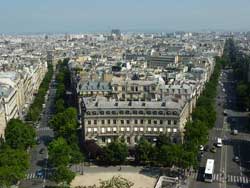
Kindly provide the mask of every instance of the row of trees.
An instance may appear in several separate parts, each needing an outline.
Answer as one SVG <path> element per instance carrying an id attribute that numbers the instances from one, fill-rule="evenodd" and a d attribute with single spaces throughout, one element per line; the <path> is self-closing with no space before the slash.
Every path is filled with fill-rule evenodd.
<path id="1" fill-rule="evenodd" d="M 83 161 L 83 156 L 78 145 L 78 141 L 77 130 L 78 126 L 77 119 L 77 112 L 74 107 L 70 107 L 67 101 L 66 92 L 70 86 L 70 73 L 67 66 L 69 59 L 65 59 L 58 62 L 58 72 L 56 76 L 57 85 L 55 108 L 56 113 L 53 117 L 49 123 L 50 127 L 55 131 L 55 139 L 50 143 L 48 148 L 49 154 L 49 160 L 50 164 L 54 166 L 56 169 L 52 179 L 56 182 L 59 183 L 69 184 L 76 175 L 68 169 L 69 164 L 78 163 Z"/>
<path id="2" fill-rule="evenodd" d="M 33 122 L 38 120 L 40 115 L 42 111 L 42 105 L 45 101 L 45 96 L 49 88 L 49 85 L 53 75 L 53 66 L 52 64 L 48 64 L 48 70 L 41 84 L 33 102 L 30 107 L 26 117 L 27 122 L 28 121 L 33 121 Z"/>
<path id="3" fill-rule="evenodd" d="M 250 60 L 250 56 L 242 53 L 237 46 L 234 40 L 232 39 L 228 39 L 225 44 L 225 49 L 228 53 L 224 53 L 223 58 L 227 59 L 228 65 L 229 66 L 233 68 L 233 71 L 235 80 L 237 80 L 236 91 L 238 99 L 238 106 L 244 109 L 249 109 L 250 107 L 250 89 L 249 76 L 248 71 L 249 73 Z"/>
<path id="4" fill-rule="evenodd" d="M 24 123 L 20 120 L 16 119 L 11 119 L 8 123 L 5 132 L 5 141 L 2 142 L 0 148 L 0 185 L 4 187 L 9 187 L 25 177 L 27 169 L 29 168 L 29 156 L 27 150 L 35 144 L 35 140 L 36 134 L 34 128 Z"/>

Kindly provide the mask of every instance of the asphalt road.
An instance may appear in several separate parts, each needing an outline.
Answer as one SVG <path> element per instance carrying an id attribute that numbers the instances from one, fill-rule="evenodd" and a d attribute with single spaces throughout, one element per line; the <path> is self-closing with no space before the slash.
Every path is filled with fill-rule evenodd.
<path id="1" fill-rule="evenodd" d="M 54 134 L 53 130 L 48 127 L 48 123 L 51 117 L 52 117 L 56 92 L 56 90 L 53 86 L 49 90 L 48 98 L 45 104 L 47 104 L 46 105 L 41 115 L 41 120 L 37 123 L 36 128 L 38 144 L 30 150 L 30 157 L 31 155 L 30 161 L 31 165 L 26 176 L 25 180 L 21 181 L 19 187 L 32 188 L 36 188 L 44 187 L 48 174 L 49 170 L 47 168 L 48 153 L 47 148 L 49 142 L 53 139 L 54 135 Z M 43 172 L 39 175 L 37 172 L 39 171 Z"/>
<path id="2" fill-rule="evenodd" d="M 243 188 L 250 187 L 250 180 L 249 176 L 250 164 L 250 151 L 249 112 L 243 112 L 237 109 L 236 103 L 237 101 L 235 89 L 235 83 L 233 82 L 232 73 L 230 70 L 223 70 L 222 76 L 220 78 L 220 83 L 218 86 L 217 90 L 216 107 L 217 117 L 214 128 L 210 131 L 208 144 L 209 144 L 210 149 L 217 140 L 218 136 L 223 139 L 223 148 L 217 148 L 217 153 L 205 152 L 200 164 L 200 168 L 198 173 L 193 176 L 195 180 L 190 187 L 195 188 L 207 188 L 205 187 L 214 188 L 230 188 L 239 187 Z M 214 182 L 212 183 L 203 183 L 203 177 L 206 161 L 208 159 L 215 159 Z M 239 133 L 236 135 L 232 135 L 231 133 L 233 129 L 237 129 Z M 236 162 L 232 159 L 236 156 L 240 158 L 240 162 Z M 227 114 L 228 115 L 224 115 L 224 109 Z"/>

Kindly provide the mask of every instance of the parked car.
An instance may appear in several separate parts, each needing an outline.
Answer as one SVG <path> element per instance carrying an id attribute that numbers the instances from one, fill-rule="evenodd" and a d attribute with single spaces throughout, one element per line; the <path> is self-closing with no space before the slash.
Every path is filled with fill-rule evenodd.
<path id="1" fill-rule="evenodd" d="M 216 153 L 216 147 L 213 146 L 210 150 L 212 153 Z"/>
<path id="2" fill-rule="evenodd" d="M 204 147 L 204 151 L 209 151 L 209 145 L 205 145 Z"/>
<path id="3" fill-rule="evenodd" d="M 200 151 L 204 151 L 204 146 L 202 145 L 200 145 L 199 149 Z"/>

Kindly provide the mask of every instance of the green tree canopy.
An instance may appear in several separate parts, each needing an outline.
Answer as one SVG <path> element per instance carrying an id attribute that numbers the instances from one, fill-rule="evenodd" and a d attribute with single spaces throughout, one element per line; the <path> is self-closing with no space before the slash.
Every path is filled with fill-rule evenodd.
<path id="1" fill-rule="evenodd" d="M 69 163 L 71 159 L 71 154 L 70 156 L 71 150 L 70 146 L 69 146 L 64 138 L 60 137 L 51 142 L 48 147 L 49 155 L 49 161 L 55 166 L 59 166 L 63 165 L 67 166 Z"/>
<path id="2" fill-rule="evenodd" d="M 136 161 L 141 162 L 145 162 L 150 161 L 150 160 L 152 156 L 151 155 L 153 154 L 152 150 L 153 152 L 153 147 L 151 143 L 149 141 L 142 137 L 139 142 L 135 149 L 136 149 Z"/>
<path id="3" fill-rule="evenodd" d="M 108 163 L 117 165 L 120 164 L 124 163 L 126 159 L 127 156 L 128 158 L 128 148 L 126 144 L 122 142 L 118 141 L 120 140 L 116 140 L 110 143 L 106 146 L 103 148 L 104 154 L 104 158 L 102 160 L 106 161 Z"/>
<path id="4" fill-rule="evenodd" d="M 35 144 L 35 140 L 36 134 L 34 128 L 24 123 L 20 120 L 16 119 L 11 119 L 8 123 L 5 132 L 5 136 L 6 142 L 11 148 L 16 149 L 26 149 L 29 147 L 34 145 Z"/>
<path id="5" fill-rule="evenodd" d="M 74 178 L 75 177 L 75 173 L 69 170 L 69 168 L 65 166 L 61 166 L 57 167 L 57 168 L 53 174 L 52 179 L 53 180 L 57 183 L 60 184 L 69 185 Z"/>
<path id="6" fill-rule="evenodd" d="M 25 151 L 19 150 L 15 150 L 8 147 L 6 147 L 0 149 L 0 185 L 9 186 L 14 184 L 18 182 L 17 181 L 25 177 L 26 170 L 29 168 L 29 162 L 28 155 Z"/>

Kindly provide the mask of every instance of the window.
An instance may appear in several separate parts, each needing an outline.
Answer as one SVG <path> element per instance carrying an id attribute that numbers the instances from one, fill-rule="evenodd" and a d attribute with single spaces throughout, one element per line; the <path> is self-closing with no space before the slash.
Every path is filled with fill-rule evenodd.
<path id="1" fill-rule="evenodd" d="M 92 132 L 92 130 L 93 129 L 89 128 L 88 127 L 87 132 Z"/>
<path id="2" fill-rule="evenodd" d="M 143 127 L 140 127 L 140 131 L 143 132 L 144 128 L 143 130 Z"/>
<path id="3" fill-rule="evenodd" d="M 157 120 L 154 120 L 154 124 L 157 124 Z"/>
<path id="4" fill-rule="evenodd" d="M 109 126 L 107 129 L 107 132 L 110 132 L 111 130 L 111 128 Z"/>
<path id="5" fill-rule="evenodd" d="M 110 120 L 107 120 L 107 123 L 110 124 Z"/>
<path id="6" fill-rule="evenodd" d="M 151 124 L 151 120 L 148 120 L 148 124 Z"/>
<path id="7" fill-rule="evenodd" d="M 175 134 L 177 131 L 177 129 L 174 128 L 173 131 Z"/>
<path id="8" fill-rule="evenodd" d="M 136 127 L 134 127 L 134 131 L 137 132 L 138 130 L 138 128 Z"/>
<path id="9" fill-rule="evenodd" d="M 88 124 L 91 124 L 91 120 L 88 120 Z"/>
<path id="10" fill-rule="evenodd" d="M 92 115 L 96 115 L 97 114 L 95 110 L 94 112 L 93 110 Z"/>
<path id="11" fill-rule="evenodd" d="M 104 124 L 105 124 L 105 120 L 101 120 L 101 123 Z"/>
<path id="12" fill-rule="evenodd" d="M 113 132 L 116 133 L 117 132 L 117 128 L 115 127 L 113 127 Z"/>
<path id="13" fill-rule="evenodd" d="M 106 114 L 109 115 L 110 113 L 110 111 L 106 111 Z"/>
<path id="14" fill-rule="evenodd" d="M 130 127 L 127 127 L 126 130 L 128 133 L 130 131 Z"/>
<path id="15" fill-rule="evenodd" d="M 174 110 L 173 115 L 177 115 L 177 111 L 175 111 Z"/>
<path id="16" fill-rule="evenodd" d="M 124 120 L 121 120 L 121 124 L 124 124 Z"/>
<path id="17" fill-rule="evenodd" d="M 94 132 L 97 132 L 97 128 L 94 128 Z"/>
<path id="18" fill-rule="evenodd" d="M 168 125 L 171 125 L 171 120 L 168 120 Z"/>
<path id="19" fill-rule="evenodd" d="M 124 113 L 124 111 L 119 111 L 119 112 L 122 116 Z"/>
<path id="20" fill-rule="evenodd" d="M 169 128 L 168 127 L 167 132 L 171 132 L 171 129 Z"/>
<path id="21" fill-rule="evenodd" d="M 87 111 L 87 115 L 91 115 L 91 112 L 89 111 Z"/>
<path id="22" fill-rule="evenodd" d="M 151 115 L 151 111 L 149 111 L 145 112 L 149 115 Z"/>
<path id="23" fill-rule="evenodd" d="M 172 113 L 169 111 L 167 111 L 167 115 L 170 115 Z"/>
<path id="24" fill-rule="evenodd" d="M 157 111 L 153 111 L 153 115 L 157 115 Z"/>
<path id="25" fill-rule="evenodd" d="M 103 115 L 104 115 L 104 111 L 100 111 L 100 114 Z"/>
<path id="26" fill-rule="evenodd" d="M 143 122 L 143 118 L 142 120 L 141 118 L 140 123 L 143 124 L 144 120 Z"/>
<path id="27" fill-rule="evenodd" d="M 163 120 L 160 120 L 160 124 L 163 124 Z"/>
<path id="28" fill-rule="evenodd" d="M 151 132 L 151 127 L 149 127 L 147 128 L 148 132 Z"/>
<path id="29" fill-rule="evenodd" d="M 163 111 L 159 111 L 158 113 L 159 115 L 163 115 Z"/>
<path id="30" fill-rule="evenodd" d="M 163 132 L 163 128 L 159 128 L 159 131 L 162 132 Z"/>
<path id="31" fill-rule="evenodd" d="M 178 124 L 177 123 L 177 120 L 174 120 L 174 125 Z"/>
<path id="32" fill-rule="evenodd" d="M 138 124 L 138 120 L 134 120 L 134 123 L 137 124 Z"/>
<path id="33" fill-rule="evenodd" d="M 127 110 L 126 112 L 125 110 L 125 114 L 129 114 L 131 113 Z"/>
<path id="34" fill-rule="evenodd" d="M 139 114 L 144 114 L 143 111 L 139 111 Z"/>
<path id="35" fill-rule="evenodd" d="M 113 120 L 113 124 L 116 124 L 116 120 Z"/>
<path id="36" fill-rule="evenodd" d="M 122 91 L 125 91 L 125 87 L 123 85 L 122 87 Z"/>
<path id="37" fill-rule="evenodd" d="M 97 124 L 97 120 L 94 120 L 94 124 L 96 125 Z"/>
<path id="38" fill-rule="evenodd" d="M 121 132 L 124 132 L 124 127 L 121 127 Z"/>
<path id="39" fill-rule="evenodd" d="M 130 120 L 127 120 L 126 123 L 129 124 L 130 124 Z"/>
<path id="40" fill-rule="evenodd" d="M 133 114 L 135 114 L 136 116 L 137 112 L 136 109 L 135 111 L 134 109 Z"/>
<path id="41" fill-rule="evenodd" d="M 112 111 L 112 114 L 115 115 L 116 113 L 116 111 Z"/>
<path id="42" fill-rule="evenodd" d="M 157 128 L 153 128 L 154 132 L 157 132 L 158 131 Z"/>
<path id="43" fill-rule="evenodd" d="M 105 128 L 101 128 L 101 133 L 105 133 Z"/>

